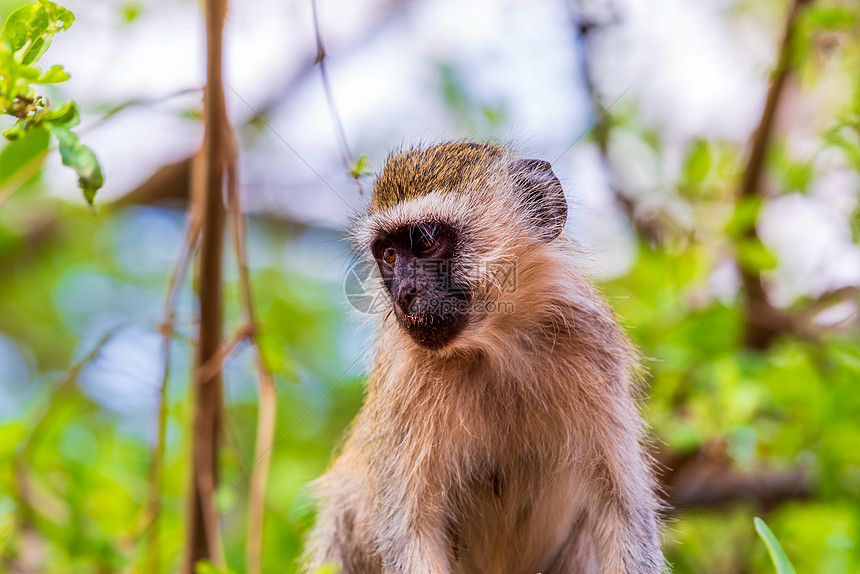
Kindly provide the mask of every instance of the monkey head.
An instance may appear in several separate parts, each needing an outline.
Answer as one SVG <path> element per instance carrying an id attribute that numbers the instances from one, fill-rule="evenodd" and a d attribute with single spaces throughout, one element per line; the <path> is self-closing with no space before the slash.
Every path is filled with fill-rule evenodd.
<path id="1" fill-rule="evenodd" d="M 456 341 L 478 335 L 502 306 L 514 313 L 516 301 L 530 296 L 510 289 L 512 273 L 517 274 L 532 267 L 538 253 L 561 234 L 567 217 L 567 205 L 561 184 L 546 161 L 519 158 L 503 146 L 489 143 L 455 142 L 391 154 L 374 185 L 369 214 L 355 227 L 358 251 L 371 254 L 377 264 L 397 322 L 420 348 L 441 349 L 456 345 Z"/>

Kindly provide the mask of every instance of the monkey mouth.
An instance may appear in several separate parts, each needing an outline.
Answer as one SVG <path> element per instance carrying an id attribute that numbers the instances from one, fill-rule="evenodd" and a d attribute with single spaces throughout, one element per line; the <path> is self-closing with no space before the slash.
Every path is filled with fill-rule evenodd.
<path id="1" fill-rule="evenodd" d="M 424 312 L 412 309 L 410 314 L 404 313 L 399 306 L 395 304 L 395 316 L 400 324 L 418 345 L 428 349 L 440 349 L 453 340 L 465 327 L 468 317 L 464 311 L 458 309 L 445 313 Z"/>

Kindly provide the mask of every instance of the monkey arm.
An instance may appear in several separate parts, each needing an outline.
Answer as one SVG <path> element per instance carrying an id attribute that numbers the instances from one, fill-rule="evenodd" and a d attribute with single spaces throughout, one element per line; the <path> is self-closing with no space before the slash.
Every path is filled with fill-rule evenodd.
<path id="1" fill-rule="evenodd" d="M 389 447 L 379 452 L 378 464 L 372 467 L 375 508 L 379 529 L 376 536 L 376 543 L 385 574 L 446 574 L 450 572 L 449 553 L 450 546 L 447 528 L 451 512 L 449 477 L 453 474 L 446 466 L 448 461 L 431 454 L 434 440 L 401 441 L 396 445 L 389 443 Z M 420 433 L 432 432 L 425 429 L 415 432 Z"/>
<path id="2" fill-rule="evenodd" d="M 448 551 L 450 546 L 446 529 L 449 518 L 448 491 L 442 481 L 447 472 L 437 467 L 441 462 L 429 452 L 434 440 L 414 441 L 405 439 L 391 429 L 402 428 L 397 424 L 369 425 L 365 422 L 381 416 L 371 405 L 358 416 L 352 433 L 332 468 L 315 485 L 319 510 L 316 525 L 308 541 L 304 562 L 310 565 L 308 574 L 326 563 L 338 563 L 341 574 L 446 574 L 450 572 Z M 423 428 L 418 434 L 432 432 Z"/>
<path id="3" fill-rule="evenodd" d="M 306 574 L 314 574 L 324 565 L 333 563 L 337 565 L 339 574 L 381 574 L 382 568 L 367 528 L 372 522 L 373 510 L 370 506 L 366 485 L 361 479 L 361 475 L 354 472 L 355 462 L 342 456 L 330 470 L 313 485 L 315 496 L 318 500 L 318 512 L 315 526 L 308 538 L 302 563 L 306 566 L 300 571 Z"/>
<path id="4" fill-rule="evenodd" d="M 385 521 L 386 526 L 384 539 L 379 541 L 384 574 L 446 574 L 450 572 L 448 549 L 448 538 L 446 532 L 447 512 L 443 510 L 445 503 L 441 499 L 430 503 L 418 501 L 409 502 L 401 500 L 401 504 L 390 506 Z"/>
<path id="5" fill-rule="evenodd" d="M 583 455 L 592 461 L 585 466 L 583 478 L 589 500 L 585 505 L 587 512 L 586 519 L 594 542 L 598 571 L 602 573 L 645 574 L 658 574 L 665 571 L 665 563 L 660 547 L 658 520 L 659 501 L 654 493 L 653 474 L 644 448 L 637 439 L 639 432 L 639 416 L 631 399 L 626 408 L 605 412 L 600 415 L 605 424 L 600 435 L 583 435 Z"/>

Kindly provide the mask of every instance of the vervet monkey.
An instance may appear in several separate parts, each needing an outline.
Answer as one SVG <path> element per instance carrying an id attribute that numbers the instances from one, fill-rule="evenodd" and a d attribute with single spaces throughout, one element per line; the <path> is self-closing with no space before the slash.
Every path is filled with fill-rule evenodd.
<path id="1" fill-rule="evenodd" d="M 356 224 L 354 236 L 359 252 L 376 260 L 392 309 L 381 320 L 366 401 L 330 470 L 314 484 L 319 516 L 308 541 L 304 566 L 310 572 L 327 563 L 337 563 L 342 574 L 465 574 L 660 573 L 665 567 L 659 541 L 658 504 L 651 462 L 642 444 L 644 434 L 632 374 L 637 356 L 608 307 L 578 270 L 575 245 L 562 234 L 568 208 L 561 185 L 548 162 L 520 158 L 506 147 L 490 143 L 457 142 L 393 153 L 375 182 L 368 214 Z"/>

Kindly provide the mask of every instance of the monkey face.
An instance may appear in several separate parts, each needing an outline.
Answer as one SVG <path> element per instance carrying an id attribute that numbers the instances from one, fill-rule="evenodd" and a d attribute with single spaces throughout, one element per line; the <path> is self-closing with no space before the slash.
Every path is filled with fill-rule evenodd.
<path id="1" fill-rule="evenodd" d="M 473 142 L 453 142 L 424 149 L 418 148 L 391 155 L 376 182 L 367 216 L 357 221 L 352 235 L 359 253 L 370 247 L 390 297 L 393 313 L 400 327 L 420 346 L 432 349 L 465 350 L 512 331 L 512 316 L 518 308 L 524 312 L 545 299 L 534 294 L 540 291 L 541 279 L 526 282 L 527 289 L 516 290 L 518 273 L 539 267 L 535 263 L 554 256 L 555 250 L 544 247 L 562 234 L 568 212 L 563 187 L 547 162 L 517 157 L 499 145 Z"/>
<path id="2" fill-rule="evenodd" d="M 399 323 L 418 344 L 426 348 L 435 349 L 443 347 L 461 332 L 468 320 L 469 290 L 452 279 L 451 266 L 456 246 L 456 235 L 453 229 L 441 223 L 428 222 L 419 224 L 403 226 L 390 233 L 382 234 L 374 239 L 370 247 L 379 267 L 381 275 L 392 300 L 394 314 Z"/>

